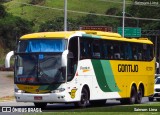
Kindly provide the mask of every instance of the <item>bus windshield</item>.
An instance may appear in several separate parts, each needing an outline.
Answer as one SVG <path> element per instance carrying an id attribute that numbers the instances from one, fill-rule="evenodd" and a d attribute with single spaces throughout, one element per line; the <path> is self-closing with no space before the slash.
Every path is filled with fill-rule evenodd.
<path id="1" fill-rule="evenodd" d="M 64 39 L 32 39 L 30 40 L 23 40 L 19 41 L 18 46 L 17 52 L 20 53 L 26 53 L 41 52 L 63 52 L 65 50 L 66 44 L 66 40 Z"/>
<path id="2" fill-rule="evenodd" d="M 43 84 L 60 83 L 65 82 L 65 72 L 64 74 L 61 64 L 62 66 L 62 54 L 65 49 L 66 44 L 66 40 L 62 39 L 33 39 L 29 40 L 22 40 L 18 42 L 18 46 L 16 54 L 15 73 L 15 83 L 32 84 Z"/>
<path id="3" fill-rule="evenodd" d="M 15 79 L 15 83 L 36 84 L 43 84 L 60 83 L 65 82 L 65 74 L 62 70 L 61 63 L 61 55 L 63 54 L 56 54 L 50 53 L 52 54 L 47 54 L 43 53 L 45 54 L 29 54 L 31 55 L 25 54 L 19 54 L 16 56 Z"/>

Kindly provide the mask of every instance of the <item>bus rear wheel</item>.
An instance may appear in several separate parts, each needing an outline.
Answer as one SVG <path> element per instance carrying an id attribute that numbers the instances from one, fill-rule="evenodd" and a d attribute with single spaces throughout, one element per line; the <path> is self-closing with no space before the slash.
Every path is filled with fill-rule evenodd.
<path id="1" fill-rule="evenodd" d="M 135 87 L 133 86 L 132 85 L 130 97 L 129 98 L 125 98 L 120 100 L 121 104 L 134 104 L 136 102 L 137 96 L 137 92 Z"/>
<path id="2" fill-rule="evenodd" d="M 136 98 L 135 103 L 140 104 L 142 100 L 143 92 L 142 87 L 139 87 L 139 89 L 137 93 L 137 97 Z"/>
<path id="3" fill-rule="evenodd" d="M 40 103 L 36 102 L 38 103 L 34 103 L 35 107 L 38 108 L 45 109 L 47 105 L 47 103 Z"/>
<path id="4" fill-rule="evenodd" d="M 135 87 L 133 86 L 132 85 L 130 97 L 128 100 L 128 104 L 134 104 L 136 102 L 137 96 L 137 92 Z"/>

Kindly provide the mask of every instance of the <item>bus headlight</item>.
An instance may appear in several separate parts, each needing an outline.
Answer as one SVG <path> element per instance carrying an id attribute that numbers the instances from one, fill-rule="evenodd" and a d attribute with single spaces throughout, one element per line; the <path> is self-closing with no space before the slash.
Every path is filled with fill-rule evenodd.
<path id="1" fill-rule="evenodd" d="M 25 91 L 19 89 L 15 89 L 15 92 L 18 93 L 25 93 Z"/>
<path id="2" fill-rule="evenodd" d="M 59 93 L 65 91 L 65 89 L 63 88 L 59 88 L 61 89 L 52 90 L 51 93 Z"/>

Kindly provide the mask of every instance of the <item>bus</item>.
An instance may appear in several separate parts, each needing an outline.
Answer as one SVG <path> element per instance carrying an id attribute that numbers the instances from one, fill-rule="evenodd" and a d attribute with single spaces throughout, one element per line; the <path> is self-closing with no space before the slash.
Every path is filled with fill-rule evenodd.
<path id="1" fill-rule="evenodd" d="M 132 38 L 123 38 L 118 33 L 114 33 L 91 30 L 80 31 L 75 31 L 43 32 L 28 34 L 21 37 L 17 40 L 16 50 L 8 53 L 5 61 L 6 67 L 10 67 L 10 59 L 13 54 L 15 60 L 14 69 L 14 85 L 15 97 L 17 102 L 33 102 L 36 107 L 45 108 L 48 103 L 74 103 L 75 106 L 84 107 L 90 105 L 105 104 L 106 100 L 113 99 L 119 100 L 123 104 L 130 104 L 141 103 L 142 97 L 149 96 L 154 93 L 154 85 L 155 63 L 153 43 L 148 38 L 138 38 L 140 39 Z"/>

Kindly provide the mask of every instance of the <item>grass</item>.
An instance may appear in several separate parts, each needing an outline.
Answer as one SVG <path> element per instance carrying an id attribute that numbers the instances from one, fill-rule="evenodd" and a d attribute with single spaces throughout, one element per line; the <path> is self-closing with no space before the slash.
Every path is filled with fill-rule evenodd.
<path id="1" fill-rule="evenodd" d="M 75 112 L 70 113 L 66 112 L 55 112 L 53 113 L 39 113 L 35 114 L 37 113 L 33 114 L 23 114 L 26 115 L 54 115 L 52 114 L 57 115 L 118 115 L 116 114 L 121 115 L 125 115 L 123 114 L 128 115 L 136 115 L 134 114 L 139 115 L 159 115 L 159 113 L 155 113 L 145 112 L 144 113 L 134 112 L 130 113 L 132 112 L 124 112 L 126 113 L 122 112 L 77 112 L 79 113 Z"/>
<path id="2" fill-rule="evenodd" d="M 110 114 L 115 115 L 125 115 L 123 114 L 131 115 L 135 114 L 140 115 L 158 115 L 160 111 L 160 103 L 158 102 L 153 102 L 155 103 L 140 104 L 128 105 L 112 106 L 100 107 L 96 107 L 80 109 L 74 109 L 66 111 L 65 112 L 62 108 L 62 111 L 57 112 L 53 111 L 52 113 L 52 111 L 40 113 L 38 113 L 38 115 L 66 115 L 70 114 L 75 115 L 112 115 Z M 135 111 L 135 108 L 143 109 L 145 110 L 146 108 L 148 111 L 150 107 L 150 111 L 152 107 L 152 111 L 144 112 L 139 111 L 141 112 L 139 112 Z M 159 111 L 157 112 L 153 111 L 153 109 L 157 109 Z M 24 114 L 27 115 L 31 115 L 29 114 Z M 37 115 L 37 114 L 33 114 L 36 115 Z"/>
<path id="3" fill-rule="evenodd" d="M 43 4 L 38 5 L 49 7 L 49 8 L 40 7 L 24 5 L 20 3 L 29 3 L 30 0 L 13 0 L 9 2 L 4 4 L 6 7 L 8 12 L 16 16 L 18 16 L 24 19 L 34 22 L 34 23 L 39 25 L 41 23 L 51 20 L 55 19 L 57 17 L 63 16 L 64 14 L 64 0 L 45 0 L 47 1 Z M 101 14 L 105 14 L 106 10 L 112 7 L 117 8 L 120 10 L 122 10 L 122 4 L 118 3 L 107 2 L 102 0 L 68 0 L 67 7 L 68 10 L 76 11 L 85 12 L 93 12 Z M 77 18 L 87 14 L 82 14 L 70 12 L 68 11 L 68 18 L 76 19 Z M 121 0 L 113 0 L 115 1 L 122 2 Z M 56 8 L 60 9 L 62 10 L 53 9 Z"/>
<path id="4" fill-rule="evenodd" d="M 63 17 L 64 15 L 64 0 L 45 0 L 45 2 L 41 4 L 33 5 L 28 5 L 30 0 L 11 0 L 10 2 L 4 3 L 8 13 L 10 13 L 15 16 L 21 17 L 23 19 L 30 21 L 32 21 L 34 24 L 33 30 L 36 31 L 38 31 L 40 25 L 45 22 L 48 21 L 53 20 L 58 17 Z M 106 11 L 110 8 L 118 8 L 121 13 L 122 9 L 123 3 L 122 5 L 122 0 L 114 0 L 112 3 L 112 0 L 90 0 L 68 0 L 67 3 L 67 9 L 69 10 L 67 16 L 68 18 L 72 18 L 74 20 L 78 19 L 78 18 L 87 15 L 85 14 L 74 12 L 70 12 L 72 11 L 85 12 L 92 12 L 105 15 Z M 23 4 L 21 3 L 27 3 L 27 5 Z M 126 0 L 126 2 L 128 1 L 132 1 L 130 0 Z M 127 3 L 126 6 L 128 5 Z M 116 3 L 117 2 L 119 3 Z M 41 7 L 42 6 L 44 7 Z M 112 18 L 111 19 L 112 21 Z"/>

